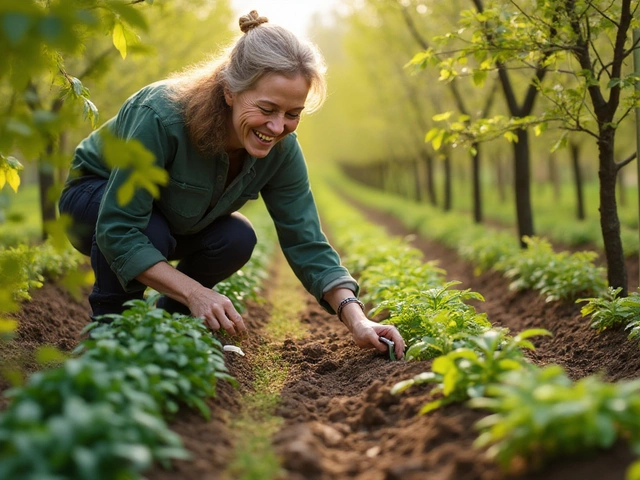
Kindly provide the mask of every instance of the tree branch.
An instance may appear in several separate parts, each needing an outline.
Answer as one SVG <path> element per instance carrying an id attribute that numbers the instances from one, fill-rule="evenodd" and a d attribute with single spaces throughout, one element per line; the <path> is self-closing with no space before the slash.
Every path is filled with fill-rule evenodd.
<path id="1" fill-rule="evenodd" d="M 635 160 L 637 156 L 637 152 L 632 154 L 624 160 L 620 162 L 616 163 L 616 170 L 618 170 L 618 171 L 628 164 Z"/>

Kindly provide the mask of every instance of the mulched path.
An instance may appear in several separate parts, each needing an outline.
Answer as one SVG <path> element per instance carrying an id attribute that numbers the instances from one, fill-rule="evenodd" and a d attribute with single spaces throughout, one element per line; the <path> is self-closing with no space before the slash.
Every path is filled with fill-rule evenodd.
<path id="1" fill-rule="evenodd" d="M 461 405 L 452 405 L 425 416 L 415 415 L 429 397 L 430 386 L 414 388 L 395 398 L 388 391 L 398 381 L 429 369 L 429 363 L 390 362 L 385 355 L 355 348 L 345 327 L 307 296 L 307 307 L 300 319 L 308 325 L 309 333 L 303 340 L 287 340 L 276 346 L 291 365 L 290 377 L 283 390 L 277 413 L 285 419 L 284 427 L 274 436 L 274 446 L 282 459 L 283 471 L 280 478 L 290 480 L 336 479 L 381 480 L 411 479 L 450 480 L 487 480 L 511 478 L 557 480 L 623 479 L 625 470 L 633 458 L 624 444 L 607 452 L 592 452 L 580 458 L 562 459 L 545 466 L 535 473 L 508 476 L 471 445 L 477 436 L 472 425 L 484 414 Z M 437 244 L 415 237 L 411 242 L 424 252 L 427 260 L 436 260 L 448 273 L 447 278 L 463 282 L 458 287 L 480 292 L 487 301 L 475 304 L 495 324 L 507 327 L 514 333 L 527 328 L 542 327 L 553 331 L 553 338 L 534 338 L 537 348 L 530 360 L 540 365 L 555 363 L 563 366 L 574 379 L 600 372 L 608 381 L 635 378 L 640 370 L 640 350 L 637 343 L 628 341 L 623 331 L 612 331 L 597 335 L 580 315 L 580 304 L 547 303 L 534 292 L 508 292 L 508 281 L 493 272 L 476 277 L 471 266 L 459 260 L 455 253 Z M 148 479 L 227 479 L 224 469 L 231 457 L 234 441 L 242 442 L 241 432 L 230 432 L 229 419 L 240 410 L 241 393 L 251 390 L 252 374 L 249 364 L 252 350 L 263 341 L 259 330 L 269 319 L 270 305 L 262 303 L 249 305 L 245 318 L 252 333 L 242 344 L 246 357 L 228 356 L 228 368 L 241 384 L 237 390 L 224 383 L 219 384 L 218 397 L 209 401 L 213 417 L 207 422 L 195 412 L 182 411 L 170 422 L 194 455 L 193 461 L 176 463 L 172 472 L 157 468 L 146 474 Z M 25 305 L 19 316 L 20 330 L 9 354 L 1 358 L 16 358 L 15 350 L 30 351 L 39 344 L 48 343 L 69 350 L 78 342 L 80 331 L 87 321 L 88 306 L 71 298 L 56 286 L 47 285 L 33 294 L 33 300 Z M 393 218 L 366 210 L 368 218 L 384 225 L 395 235 L 410 234 Z"/>

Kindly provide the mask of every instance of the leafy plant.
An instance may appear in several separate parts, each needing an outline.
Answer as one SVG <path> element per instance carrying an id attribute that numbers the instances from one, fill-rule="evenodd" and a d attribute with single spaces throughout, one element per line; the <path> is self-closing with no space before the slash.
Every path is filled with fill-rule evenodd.
<path id="1" fill-rule="evenodd" d="M 442 355 L 457 348 L 465 346 L 466 337 L 480 333 L 491 327 L 485 315 L 476 313 L 475 308 L 463 302 L 471 299 L 484 300 L 480 294 L 466 290 L 450 290 L 450 287 L 459 283 L 454 281 L 426 290 L 415 292 L 410 290 L 400 299 L 390 299 L 382 302 L 373 310 L 374 314 L 386 310 L 390 312 L 390 317 L 383 322 L 395 325 L 409 346 L 406 356 L 407 360 L 422 360 Z"/>
<path id="2" fill-rule="evenodd" d="M 640 303 L 633 299 L 629 302 L 629 297 L 619 297 L 622 288 L 615 288 L 609 287 L 602 296 L 588 298 L 578 299 L 576 303 L 583 302 L 589 302 L 581 308 L 582 317 L 591 316 L 590 322 L 590 326 L 596 329 L 600 332 L 626 324 L 635 317 L 640 316 Z"/>
<path id="3" fill-rule="evenodd" d="M 442 394 L 442 397 L 425 404 L 420 411 L 422 415 L 450 403 L 459 402 L 485 395 L 488 386 L 499 381 L 503 373 L 532 367 L 523 356 L 523 348 L 533 350 L 535 346 L 527 339 L 540 335 L 552 335 L 548 331 L 541 329 L 526 330 L 515 337 L 509 337 L 505 330 L 491 329 L 477 336 L 466 338 L 467 347 L 457 349 L 437 358 L 433 362 L 431 372 L 424 372 L 410 379 L 397 383 L 391 390 L 391 394 L 399 394 L 414 385 L 426 383 L 436 383 L 437 387 L 432 390 L 432 394 Z"/>
<path id="4" fill-rule="evenodd" d="M 519 255 L 505 258 L 496 264 L 496 269 L 504 272 L 505 276 L 513 279 L 509 287 L 514 290 L 533 289 L 540 291 L 546 298 L 547 302 L 562 299 L 572 299 L 584 292 L 600 293 L 605 289 L 604 268 L 593 265 L 593 261 L 598 255 L 594 252 L 578 252 L 571 254 L 567 252 L 555 253 L 550 243 L 545 239 L 537 237 L 523 237 L 523 241 L 527 244 L 527 249 L 523 250 Z"/>
<path id="5" fill-rule="evenodd" d="M 377 304 L 393 299 L 400 300 L 408 294 L 440 285 L 444 271 L 436 266 L 436 262 L 426 262 L 412 255 L 400 255 L 387 258 L 384 262 L 369 266 L 363 270 L 359 280 L 362 289 L 366 292 L 362 297 L 363 301 Z"/>
<path id="6" fill-rule="evenodd" d="M 167 465 L 172 458 L 187 458 L 188 454 L 183 448 L 179 436 L 171 431 L 160 417 L 158 404 L 150 396 L 131 387 L 126 380 L 124 372 L 110 370 L 106 364 L 83 358 L 69 360 L 61 367 L 32 375 L 27 385 L 9 392 L 14 401 L 0 417 L 0 478 L 56 478 L 85 479 L 142 478 L 137 474 L 150 466 L 154 460 Z"/>
<path id="7" fill-rule="evenodd" d="M 200 319 L 178 314 L 171 315 L 164 310 L 152 307 L 142 300 L 133 300 L 124 304 L 130 307 L 120 315 L 105 315 L 113 320 L 109 325 L 91 323 L 85 329 L 92 336 L 73 352 L 88 358 L 108 364 L 110 369 L 122 372 L 126 380 L 138 390 L 150 394 L 167 412 L 176 413 L 180 403 L 197 408 L 207 419 L 210 412 L 203 399 L 215 396 L 217 380 L 226 380 L 235 384 L 235 380 L 227 373 L 221 344 L 209 331 Z"/>
<path id="8" fill-rule="evenodd" d="M 551 457 L 582 452 L 597 448 L 610 448 L 619 439 L 626 438 L 635 452 L 640 448 L 640 380 L 614 383 L 603 382 L 596 376 L 591 376 L 572 382 L 560 366 L 555 365 L 539 369 L 529 369 L 505 374 L 500 384 L 493 384 L 486 388 L 486 396 L 471 399 L 470 406 L 486 409 L 495 413 L 479 421 L 476 426 L 482 432 L 474 444 L 479 447 L 488 447 L 488 454 L 506 468 L 522 462 L 537 465 Z"/>

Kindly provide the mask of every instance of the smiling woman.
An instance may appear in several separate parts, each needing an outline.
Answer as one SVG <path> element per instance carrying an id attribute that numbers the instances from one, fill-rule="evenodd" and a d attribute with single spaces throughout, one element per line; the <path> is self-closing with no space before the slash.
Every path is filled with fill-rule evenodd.
<path id="1" fill-rule="evenodd" d="M 232 129 L 226 146 L 230 156 L 237 155 L 243 155 L 245 151 L 258 158 L 264 158 L 275 144 L 297 128 L 309 90 L 309 82 L 301 74 L 292 78 L 278 74 L 267 74 L 259 81 L 254 89 L 235 94 L 225 89 L 225 97 L 227 105 L 232 109 Z"/>
<path id="2" fill-rule="evenodd" d="M 381 335 L 394 342 L 401 357 L 404 343 L 397 329 L 370 321 L 356 302 L 359 287 L 323 234 L 309 183 L 305 161 L 295 133 L 302 112 L 317 110 L 325 98 L 324 60 L 315 47 L 253 11 L 238 20 L 242 35 L 216 59 L 189 69 L 173 78 L 148 85 L 128 98 L 116 116 L 79 144 L 60 202 L 60 211 L 73 217 L 76 236 L 71 241 L 82 252 L 90 256 L 96 279 L 89 301 L 96 320 L 109 323 L 109 315 L 123 312 L 125 302 L 142 297 L 147 286 L 163 294 L 157 305 L 165 310 L 200 317 L 213 332 L 223 328 L 230 335 L 246 334 L 244 321 L 229 299 L 211 288 L 241 268 L 250 258 L 257 240 L 250 222 L 237 210 L 260 193 L 275 224 L 281 248 L 298 279 L 327 311 L 334 313 L 338 305 L 344 305 L 340 318 L 349 328 L 357 345 L 386 351 L 387 346 L 378 339 Z M 108 153 L 121 141 L 138 144 L 140 153 L 155 159 L 155 167 L 169 178 L 157 198 L 149 190 L 138 188 L 124 205 L 119 191 L 130 186 L 136 174 Z M 180 261 L 175 268 L 168 261 Z"/>

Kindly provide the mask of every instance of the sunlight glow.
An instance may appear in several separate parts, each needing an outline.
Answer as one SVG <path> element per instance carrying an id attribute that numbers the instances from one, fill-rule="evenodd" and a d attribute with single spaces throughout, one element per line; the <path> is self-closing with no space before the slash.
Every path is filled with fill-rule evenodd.
<path id="1" fill-rule="evenodd" d="M 327 21 L 330 17 L 331 12 L 340 6 L 340 0 L 231 0 L 231 6 L 238 16 L 245 14 L 252 10 L 257 10 L 259 14 L 268 18 L 271 23 L 277 24 L 286 28 L 302 38 L 308 38 L 307 32 L 313 21 L 315 15 L 321 16 L 323 21 Z"/>

